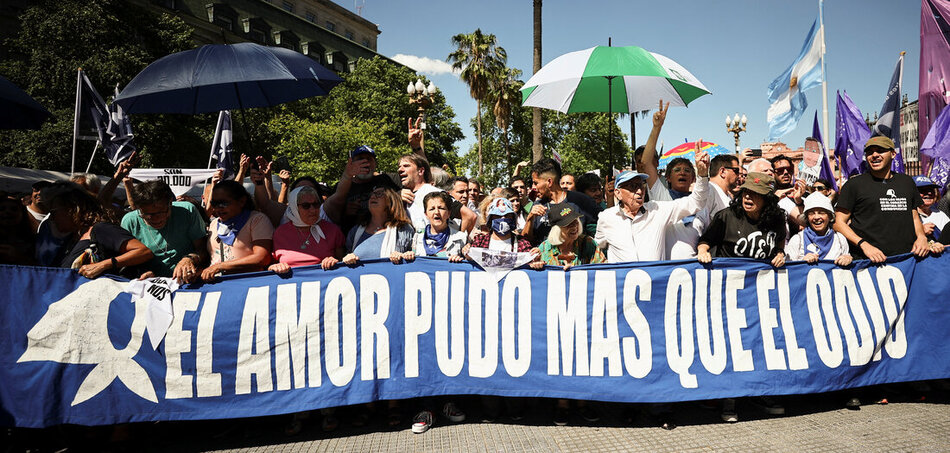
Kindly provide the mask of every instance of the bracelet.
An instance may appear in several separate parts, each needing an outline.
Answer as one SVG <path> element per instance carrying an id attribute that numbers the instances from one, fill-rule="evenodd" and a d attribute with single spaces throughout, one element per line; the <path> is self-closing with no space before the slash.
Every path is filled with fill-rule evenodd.
<path id="1" fill-rule="evenodd" d="M 861 244 L 867 241 L 863 238 L 857 242 L 856 246 L 860 248 Z"/>
<path id="2" fill-rule="evenodd" d="M 112 269 L 115 270 L 119 268 L 118 262 L 116 258 L 114 257 L 112 258 L 111 259 Z"/>

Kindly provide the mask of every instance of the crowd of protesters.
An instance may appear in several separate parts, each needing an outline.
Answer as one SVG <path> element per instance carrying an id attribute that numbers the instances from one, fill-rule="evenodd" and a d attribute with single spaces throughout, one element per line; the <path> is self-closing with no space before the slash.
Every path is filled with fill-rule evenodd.
<path id="1" fill-rule="evenodd" d="M 554 159 L 519 164 L 505 187 L 486 188 L 479 181 L 432 167 L 418 151 L 401 156 L 395 169 L 378 169 L 375 150 L 365 145 L 350 151 L 335 189 L 304 175 L 292 181 L 290 171 L 281 170 L 279 193 L 272 184 L 270 161 L 243 156 L 236 178 L 225 180 L 220 172 L 210 181 L 201 200 L 177 197 L 163 181 L 134 182 L 128 178 L 136 157 L 120 164 L 112 180 L 104 185 L 92 175 L 75 175 L 71 181 L 38 181 L 29 195 L 2 194 L 0 263 L 71 268 L 90 279 L 107 273 L 132 278 L 171 277 L 182 283 L 211 282 L 221 275 L 262 271 L 288 275 L 297 266 L 319 266 L 326 270 L 357 265 L 359 261 L 386 258 L 396 265 L 412 262 L 418 256 L 442 257 L 453 263 L 472 259 L 472 248 L 532 254 L 528 267 L 556 266 L 565 270 L 582 264 L 689 259 L 709 264 L 716 256 L 762 260 L 780 268 L 790 261 L 830 261 L 842 267 L 859 258 L 881 263 L 891 256 L 910 252 L 920 257 L 941 253 L 950 239 L 950 205 L 938 186 L 922 175 L 914 178 L 890 171 L 895 145 L 886 137 L 872 137 L 863 148 L 867 172 L 848 179 L 836 193 L 836 181 L 796 178 L 796 165 L 786 156 L 746 161 L 745 156 L 721 155 L 711 158 L 697 148 L 694 161 L 679 158 L 660 169 L 656 144 L 669 107 L 660 102 L 647 143 L 635 151 L 636 166 L 605 180 L 596 173 L 566 174 Z M 423 432 L 434 423 L 436 409 L 450 422 L 464 421 L 466 415 L 450 397 L 425 400 L 413 419 L 413 432 Z M 481 399 L 487 419 L 498 418 L 503 406 L 515 421 L 522 416 L 523 406 L 493 396 Z M 552 419 L 558 425 L 568 424 L 571 401 L 557 400 Z M 773 415 L 785 413 L 777 399 L 762 397 L 751 401 Z M 404 422 L 399 402 L 388 402 L 388 424 L 399 427 Z M 580 401 L 573 403 L 582 419 L 594 422 L 600 417 L 590 404 Z M 722 400 L 719 405 L 724 421 L 736 422 L 735 400 Z M 323 410 L 322 428 L 332 431 L 339 423 L 335 410 Z M 354 423 L 365 423 L 375 407 L 352 408 Z M 127 195 L 125 209 L 112 201 L 117 184 L 124 183 Z M 410 125 L 410 148 L 420 149 L 421 134 Z M 296 415 L 286 431 L 298 432 L 305 417 Z M 651 405 L 651 414 L 670 414 L 668 405 Z M 254 184 L 253 194 L 241 184 L 246 174 Z M 847 405 L 861 404 L 855 397 Z"/>

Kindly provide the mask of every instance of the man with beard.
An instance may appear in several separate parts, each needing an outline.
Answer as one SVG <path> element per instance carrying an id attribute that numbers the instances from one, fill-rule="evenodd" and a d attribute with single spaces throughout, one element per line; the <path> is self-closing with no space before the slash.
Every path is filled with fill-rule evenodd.
<path id="1" fill-rule="evenodd" d="M 917 209 L 923 203 L 913 179 L 907 175 L 891 172 L 891 163 L 895 155 L 894 142 L 887 137 L 875 136 L 867 141 L 864 148 L 865 161 L 868 168 L 868 172 L 850 178 L 841 189 L 836 207 L 835 230 L 843 234 L 851 244 L 851 254 L 857 259 L 869 259 L 875 263 L 883 263 L 888 256 L 911 252 L 919 257 L 926 257 L 930 252 L 938 253 L 942 251 L 942 245 L 928 243 Z"/>
<path id="2" fill-rule="evenodd" d="M 575 179 L 574 175 L 570 174 L 564 174 L 561 178 L 559 184 L 563 191 L 572 191 L 576 190 Z"/>

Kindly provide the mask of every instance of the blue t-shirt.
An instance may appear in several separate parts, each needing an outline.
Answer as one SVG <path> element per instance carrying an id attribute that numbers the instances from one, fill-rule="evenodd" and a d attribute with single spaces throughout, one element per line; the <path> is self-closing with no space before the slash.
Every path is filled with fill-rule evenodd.
<path id="1" fill-rule="evenodd" d="M 370 259 L 381 258 L 380 253 L 385 235 L 385 229 L 375 234 L 366 234 L 365 232 L 357 239 L 356 234 L 359 228 L 352 228 L 347 236 L 346 244 L 347 250 L 353 253 L 362 259 Z M 413 236 L 415 231 L 411 224 L 407 224 L 398 228 L 396 234 L 396 242 L 395 251 L 401 252 L 406 252 L 412 250 L 412 244 Z"/>

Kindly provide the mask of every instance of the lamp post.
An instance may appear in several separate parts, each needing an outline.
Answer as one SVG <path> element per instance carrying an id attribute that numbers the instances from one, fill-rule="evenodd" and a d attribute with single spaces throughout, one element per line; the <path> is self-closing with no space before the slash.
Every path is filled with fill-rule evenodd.
<path id="1" fill-rule="evenodd" d="M 409 83 L 406 89 L 409 96 L 409 105 L 416 105 L 419 115 L 420 121 L 419 128 L 424 131 L 426 129 L 425 114 L 425 110 L 433 104 L 434 97 L 438 90 L 434 83 L 430 82 L 427 88 L 420 78 L 417 81 Z M 424 157 L 424 139 L 422 143 L 423 150 L 421 151 Z"/>
<path id="2" fill-rule="evenodd" d="M 747 117 L 743 114 L 740 119 L 740 116 L 737 112 L 733 118 L 731 118 L 727 115 L 725 121 L 727 131 L 733 133 L 735 141 L 736 152 L 737 154 L 741 153 L 740 142 L 740 133 L 746 131 Z"/>

